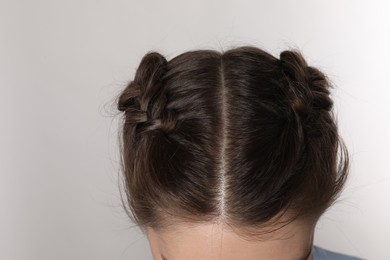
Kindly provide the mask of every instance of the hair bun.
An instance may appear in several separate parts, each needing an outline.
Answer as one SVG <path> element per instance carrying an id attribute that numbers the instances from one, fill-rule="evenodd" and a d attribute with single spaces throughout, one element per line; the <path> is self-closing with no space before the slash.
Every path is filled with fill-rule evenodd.
<path id="1" fill-rule="evenodd" d="M 289 83 L 289 89 L 291 93 L 291 104 L 294 110 L 302 117 L 306 117 L 314 113 L 313 117 L 318 117 L 319 110 L 328 111 L 332 108 L 333 103 L 329 96 L 329 89 L 330 85 L 325 75 L 316 68 L 308 66 L 308 65 L 302 54 L 296 50 L 286 50 L 280 53 L 280 64 L 283 72 Z"/>
<path id="2" fill-rule="evenodd" d="M 143 128 L 147 128 L 149 130 L 160 128 L 165 129 L 172 129 L 172 127 L 165 126 L 165 120 L 167 111 L 163 111 L 166 103 L 166 99 L 163 87 L 162 78 L 167 69 L 167 61 L 164 56 L 157 52 L 150 52 L 144 55 L 138 67 L 133 81 L 131 81 L 119 96 L 117 108 L 121 111 L 126 113 L 126 122 L 136 124 L 142 123 Z M 172 121 L 169 115 L 169 121 Z"/>

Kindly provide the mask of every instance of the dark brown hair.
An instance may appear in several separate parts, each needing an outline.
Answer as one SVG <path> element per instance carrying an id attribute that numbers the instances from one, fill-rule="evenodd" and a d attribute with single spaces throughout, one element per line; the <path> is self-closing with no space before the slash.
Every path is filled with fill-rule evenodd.
<path id="1" fill-rule="evenodd" d="M 130 219 L 141 228 L 163 229 L 179 221 L 200 223 L 218 220 L 233 227 L 244 229 L 253 236 L 261 234 L 260 227 L 282 213 L 292 212 L 289 222 L 298 217 L 318 217 L 336 200 L 346 180 L 349 167 L 348 152 L 339 135 L 330 92 L 331 84 L 326 75 L 316 68 L 308 66 L 300 51 L 296 49 L 286 50 L 280 53 L 279 59 L 254 46 L 247 45 L 220 52 L 213 50 L 198 50 L 188 51 L 168 60 L 160 53 L 151 51 L 142 58 L 134 78 L 117 97 L 117 107 L 123 114 L 123 126 L 120 133 L 121 147 L 121 163 L 127 202 L 121 200 Z"/>

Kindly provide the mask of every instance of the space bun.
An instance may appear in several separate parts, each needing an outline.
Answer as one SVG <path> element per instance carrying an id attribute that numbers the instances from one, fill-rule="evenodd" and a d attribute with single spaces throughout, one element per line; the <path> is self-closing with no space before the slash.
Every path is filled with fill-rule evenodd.
<path id="1" fill-rule="evenodd" d="M 290 105 L 295 112 L 299 115 L 302 122 L 308 123 L 307 121 L 313 122 L 332 109 L 333 105 L 329 90 L 331 86 L 325 74 L 316 68 L 309 66 L 301 53 L 296 50 L 286 50 L 280 53 L 280 65 L 284 76 L 287 82 L 289 93 L 290 91 Z"/>
<path id="2" fill-rule="evenodd" d="M 144 55 L 138 67 L 134 78 L 120 94 L 117 107 L 120 111 L 125 112 L 127 124 L 134 124 L 139 132 L 158 129 L 161 129 L 165 132 L 169 132 L 173 130 L 175 123 L 175 118 L 174 111 L 164 109 L 166 102 L 166 98 L 164 90 L 163 77 L 167 69 L 167 61 L 164 56 L 157 52 L 150 52 Z"/>

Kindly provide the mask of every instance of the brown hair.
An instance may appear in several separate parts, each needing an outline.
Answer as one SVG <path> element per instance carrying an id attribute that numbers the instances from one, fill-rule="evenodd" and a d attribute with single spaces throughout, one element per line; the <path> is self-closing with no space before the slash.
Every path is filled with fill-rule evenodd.
<path id="1" fill-rule="evenodd" d="M 117 98 L 117 107 L 123 114 L 123 127 L 120 132 L 121 148 L 121 163 L 127 202 L 122 202 L 126 212 L 133 222 L 143 229 L 147 227 L 162 229 L 179 221 L 200 223 L 218 220 L 233 227 L 244 229 L 253 236 L 259 235 L 261 226 L 287 210 L 293 214 L 289 221 L 299 217 L 319 217 L 337 198 L 346 180 L 349 167 L 348 152 L 338 133 L 337 123 L 333 111 L 333 102 L 330 96 L 331 84 L 326 75 L 316 68 L 308 66 L 300 51 L 294 49 L 281 52 L 279 59 L 256 47 L 247 45 L 220 52 L 213 50 L 198 50 L 188 51 L 168 60 L 158 52 L 149 52 L 142 59 L 134 77 Z"/>

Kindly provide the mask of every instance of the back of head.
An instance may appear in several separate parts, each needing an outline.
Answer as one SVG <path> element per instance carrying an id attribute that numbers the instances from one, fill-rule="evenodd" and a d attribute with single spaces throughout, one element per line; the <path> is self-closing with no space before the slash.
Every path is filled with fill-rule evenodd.
<path id="1" fill-rule="evenodd" d="M 283 50 L 278 58 L 254 46 L 242 46 L 222 52 L 211 50 L 197 50 L 185 52 L 167 61 L 164 56 L 156 52 L 148 52 L 141 61 L 134 77 L 118 97 L 118 109 L 123 112 L 123 120 L 121 154 L 123 174 L 127 201 L 124 205 L 132 221 L 142 228 L 147 227 L 162 229 L 178 221 L 189 222 L 204 222 L 217 221 L 234 227 L 247 229 L 253 236 L 257 235 L 258 228 L 284 214 L 290 216 L 289 220 L 299 217 L 317 218 L 335 201 L 345 182 L 348 170 L 348 153 L 339 135 L 333 112 L 333 104 L 330 94 L 331 85 L 325 75 L 317 69 L 308 65 L 300 52 L 296 50 Z M 338 161 L 339 150 L 343 153 Z"/>

